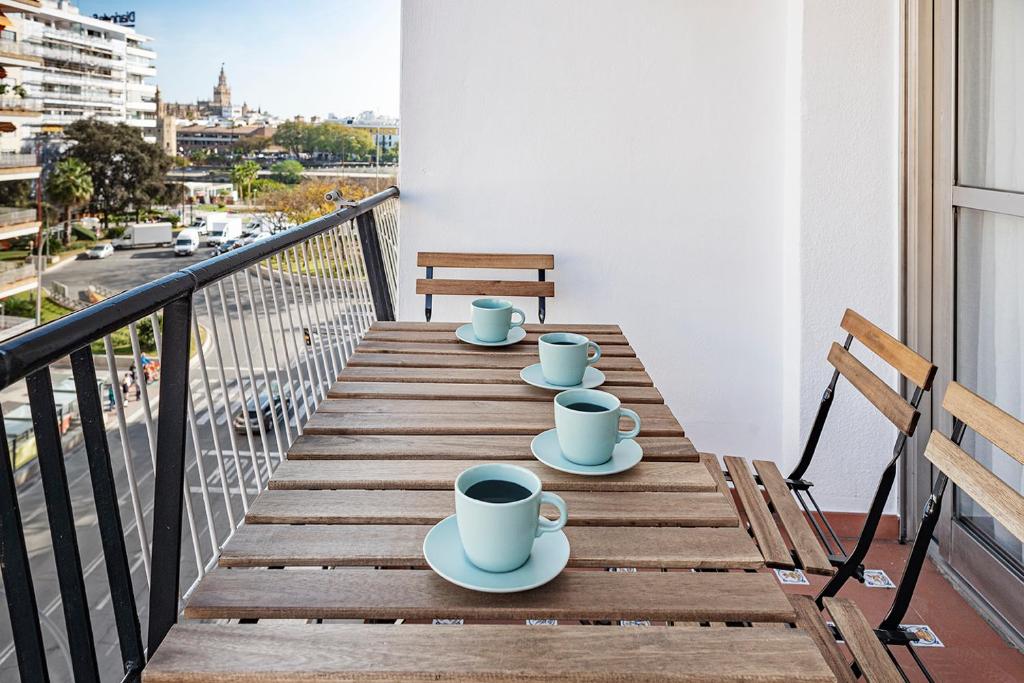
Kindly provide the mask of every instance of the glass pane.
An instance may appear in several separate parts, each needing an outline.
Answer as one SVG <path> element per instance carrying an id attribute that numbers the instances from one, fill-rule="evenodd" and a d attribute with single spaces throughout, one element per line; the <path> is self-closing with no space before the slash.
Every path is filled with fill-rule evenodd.
<path id="1" fill-rule="evenodd" d="M 1024 418 L 1024 267 L 1024 218 L 968 209 L 958 209 L 957 216 L 956 376 L 958 381 L 1018 419 Z M 1024 493 L 1024 466 L 969 430 L 962 446 L 987 468 L 1016 490 Z M 1018 540 L 964 494 L 957 496 L 957 512 L 1024 567 L 1024 552 Z"/>
<path id="2" fill-rule="evenodd" d="M 1020 0 L 961 0 L 959 4 L 958 43 L 958 99 L 957 184 L 1003 190 L 1024 191 L 1024 73 L 1020 70 L 1024 61 L 1024 3 Z"/>

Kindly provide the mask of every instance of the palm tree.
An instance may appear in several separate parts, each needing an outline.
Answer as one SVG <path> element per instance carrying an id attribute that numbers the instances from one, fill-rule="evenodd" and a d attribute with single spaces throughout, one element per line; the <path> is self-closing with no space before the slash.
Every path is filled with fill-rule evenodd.
<path id="1" fill-rule="evenodd" d="M 85 163 L 76 158 L 70 157 L 57 163 L 54 169 L 47 178 L 45 189 L 47 197 L 53 204 L 64 208 L 66 220 L 64 242 L 68 243 L 71 239 L 71 218 L 72 210 L 89 202 L 92 197 L 94 189 L 89 168 Z"/>
<path id="2" fill-rule="evenodd" d="M 259 164 L 251 160 L 247 160 L 233 166 L 231 170 L 231 178 L 233 183 L 239 188 L 239 192 L 242 198 L 251 198 L 252 186 L 253 181 L 257 178 L 260 168 Z"/>

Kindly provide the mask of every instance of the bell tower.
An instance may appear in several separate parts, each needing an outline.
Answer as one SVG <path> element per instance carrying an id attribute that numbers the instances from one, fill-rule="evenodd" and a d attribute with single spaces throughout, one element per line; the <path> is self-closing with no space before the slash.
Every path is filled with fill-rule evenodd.
<path id="1" fill-rule="evenodd" d="M 218 84 L 215 87 L 213 93 L 212 106 L 218 108 L 229 108 L 231 104 L 231 92 L 227 82 L 226 76 L 223 62 L 219 74 Z"/>

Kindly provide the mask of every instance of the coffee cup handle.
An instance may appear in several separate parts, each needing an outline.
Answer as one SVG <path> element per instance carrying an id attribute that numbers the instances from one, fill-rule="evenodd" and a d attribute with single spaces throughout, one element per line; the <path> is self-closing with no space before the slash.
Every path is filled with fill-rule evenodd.
<path id="1" fill-rule="evenodd" d="M 588 357 L 587 361 L 588 365 L 592 365 L 596 363 L 601 357 L 601 350 L 600 346 L 596 343 L 592 341 L 587 341 L 588 348 L 593 349 L 594 355 Z"/>
<path id="2" fill-rule="evenodd" d="M 621 415 L 626 417 L 634 422 L 633 428 L 625 432 L 619 431 L 615 442 L 618 443 L 626 439 L 630 439 L 634 438 L 639 434 L 641 423 L 639 416 L 636 412 L 627 408 L 620 408 Z"/>
<path id="3" fill-rule="evenodd" d="M 510 327 L 514 328 L 517 327 L 521 327 L 524 325 L 526 318 L 524 311 L 518 308 L 513 307 L 512 312 L 513 315 L 517 314 L 520 316 L 520 320 L 517 322 L 510 322 Z"/>
<path id="4" fill-rule="evenodd" d="M 560 514 L 557 520 L 552 521 L 542 516 L 538 521 L 538 527 L 536 533 L 536 538 L 545 533 L 555 532 L 563 528 L 567 521 L 567 507 L 565 501 L 559 496 L 553 493 L 547 492 L 541 492 L 541 504 L 550 504 L 558 508 Z"/>

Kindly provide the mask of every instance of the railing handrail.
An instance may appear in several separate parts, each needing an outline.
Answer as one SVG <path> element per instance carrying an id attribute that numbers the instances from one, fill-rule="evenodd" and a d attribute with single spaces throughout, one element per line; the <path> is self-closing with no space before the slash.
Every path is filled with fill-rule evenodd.
<path id="1" fill-rule="evenodd" d="M 367 213 L 388 199 L 399 196 L 399 188 L 392 186 L 357 203 L 281 232 L 274 236 L 180 270 L 33 329 L 0 343 L 0 390 L 82 347 L 135 321 L 158 311 L 170 303 L 312 237 Z"/>

